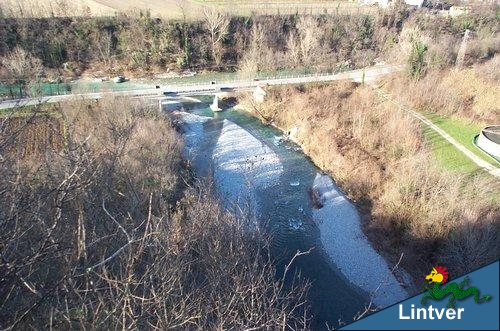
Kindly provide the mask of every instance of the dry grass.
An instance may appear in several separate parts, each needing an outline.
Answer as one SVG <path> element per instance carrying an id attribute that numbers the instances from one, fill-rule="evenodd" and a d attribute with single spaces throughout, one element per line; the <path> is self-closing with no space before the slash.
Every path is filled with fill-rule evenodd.
<path id="1" fill-rule="evenodd" d="M 344 82 L 336 84 L 309 89 L 304 93 L 293 87 L 271 90 L 271 99 L 262 107 L 258 106 L 262 115 L 286 132 L 296 126 L 300 127 L 296 137 L 303 147 L 306 154 L 311 155 L 318 166 L 335 174 L 335 178 L 341 182 L 355 200 L 361 199 L 378 186 L 385 176 L 384 163 L 398 162 L 401 157 L 415 153 L 420 147 L 419 127 L 402 111 L 393 112 L 390 108 L 380 105 L 370 89 L 360 87 L 356 88 L 353 83 Z M 377 166 L 363 166 L 370 164 Z M 401 136 L 401 131 L 406 134 Z M 328 153 L 324 152 L 326 147 Z"/>
<path id="2" fill-rule="evenodd" d="M 30 158 L 43 156 L 48 146 L 56 150 L 60 149 L 63 143 L 61 125 L 60 119 L 48 113 L 43 113 L 39 114 L 33 113 L 20 116 L 16 113 L 10 114 L 4 114 L 4 117 L 0 117 L 0 146 L 5 154 L 18 159 Z"/>
<path id="3" fill-rule="evenodd" d="M 497 101 L 500 100 L 500 88 L 491 75 L 498 67 L 498 59 L 496 57 L 487 63 L 471 68 L 460 70 L 438 70 L 432 71 L 422 79 L 418 81 L 414 81 L 403 75 L 397 76 L 389 80 L 387 87 L 394 94 L 403 101 L 425 112 L 434 112 L 446 116 L 454 115 L 480 123 L 496 123 L 500 121 L 500 109 Z"/>
<path id="4" fill-rule="evenodd" d="M 402 264 L 421 282 L 420 276 L 432 263 L 443 262 L 456 274 L 466 272 L 498 258 L 499 249 L 497 240 L 500 210 L 492 200 L 497 188 L 484 178 L 473 179 L 448 172 L 434 167 L 424 142 L 420 126 L 405 112 L 379 100 L 372 89 L 345 82 L 340 82 L 329 86 L 272 88 L 268 94 L 269 98 L 263 105 L 257 105 L 245 100 L 247 109 L 253 109 L 256 114 L 287 132 L 296 127 L 300 128 L 293 136 L 317 165 L 331 174 L 361 209 L 365 216 L 365 229 L 374 246 L 385 252 L 394 264 L 403 251 L 406 257 Z M 470 230 L 470 237 L 482 239 L 478 242 L 464 239 Z"/>
<path id="5" fill-rule="evenodd" d="M 2 0 L 2 3 L 0 7 L 5 15 L 9 17 L 50 17 L 54 16 L 58 17 L 73 16 L 107 16 L 114 15 L 116 9 L 113 8 L 94 0 L 77 0 L 67 1 L 63 0 L 59 1 L 45 0 Z"/>
<path id="6" fill-rule="evenodd" d="M 165 0 L 161 1 L 141 0 L 61 0 L 57 1 L 43 0 L 2 0 L 2 7 L 6 15 L 14 17 L 40 17 L 63 16 L 113 16 L 116 12 L 149 11 L 155 17 L 161 17 L 167 19 L 181 19 L 185 13 L 187 19 L 203 19 L 203 6 L 210 6 L 236 16 L 249 16 L 254 13 L 262 15 L 292 15 L 296 13 L 304 14 L 368 14 L 377 12 L 375 8 L 368 6 L 361 6 L 357 3 L 345 1 L 289 1 L 207 1 L 185 0 Z"/>

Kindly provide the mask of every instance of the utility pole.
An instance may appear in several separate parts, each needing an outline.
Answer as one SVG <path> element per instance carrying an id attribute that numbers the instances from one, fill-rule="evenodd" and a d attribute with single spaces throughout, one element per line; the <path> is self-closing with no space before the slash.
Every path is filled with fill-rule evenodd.
<path id="1" fill-rule="evenodd" d="M 457 56 L 455 67 L 458 69 L 460 69 L 463 65 L 463 64 L 465 57 L 467 46 L 468 39 L 470 38 L 470 30 L 468 29 L 466 29 L 460 46 Z"/>

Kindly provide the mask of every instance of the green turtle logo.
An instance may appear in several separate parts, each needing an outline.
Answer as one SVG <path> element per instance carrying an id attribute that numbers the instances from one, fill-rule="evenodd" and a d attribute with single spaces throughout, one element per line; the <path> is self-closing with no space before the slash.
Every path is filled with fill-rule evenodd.
<path id="1" fill-rule="evenodd" d="M 454 283 L 450 283 L 445 287 L 441 289 L 440 286 L 448 281 L 448 272 L 446 268 L 441 266 L 437 266 L 432 269 L 430 274 L 424 278 L 429 281 L 429 284 L 435 283 L 433 287 L 425 286 L 425 288 L 429 293 L 424 295 L 421 300 L 421 304 L 425 305 L 428 298 L 432 299 L 439 300 L 452 293 L 446 306 L 448 308 L 455 308 L 455 300 L 462 300 L 473 294 L 475 303 L 480 303 L 491 298 L 491 294 L 484 295 L 483 297 L 479 297 L 479 290 L 474 286 L 464 289 L 463 286 L 466 285 L 469 280 L 468 276 L 461 282 L 458 284 Z"/>

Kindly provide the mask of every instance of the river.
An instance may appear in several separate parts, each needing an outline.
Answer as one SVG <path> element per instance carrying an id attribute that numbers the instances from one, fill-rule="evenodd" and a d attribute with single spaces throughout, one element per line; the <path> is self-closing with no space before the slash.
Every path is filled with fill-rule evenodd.
<path id="1" fill-rule="evenodd" d="M 192 99 L 182 101 L 183 109 L 176 114 L 182 118 L 185 143 L 184 153 L 198 176 L 212 177 L 222 200 L 227 208 L 254 216 L 256 222 L 272 235 L 272 252 L 278 263 L 277 267 L 280 271 L 297 251 L 305 252 L 314 247 L 309 254 L 300 256 L 294 263 L 295 270 L 311 282 L 309 297 L 313 319 L 311 325 L 313 329 L 337 328 L 343 323 L 351 323 L 355 315 L 363 311 L 370 300 L 382 307 L 404 299 L 407 295 L 394 278 L 383 259 L 372 249 L 361 230 L 357 210 L 330 178 L 322 173 L 301 150 L 297 144 L 283 139 L 280 131 L 272 127 L 262 125 L 260 121 L 245 113 L 230 108 L 222 112 L 213 113 L 209 107 L 209 98 L 201 98 L 202 102 L 196 102 Z M 322 207 L 315 206 L 311 198 L 312 187 L 320 197 Z M 175 102 L 164 106 L 165 110 L 175 108 Z"/>

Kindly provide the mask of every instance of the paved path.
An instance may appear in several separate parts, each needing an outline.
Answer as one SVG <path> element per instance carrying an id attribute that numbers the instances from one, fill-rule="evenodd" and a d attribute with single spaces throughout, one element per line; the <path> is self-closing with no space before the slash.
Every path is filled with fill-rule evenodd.
<path id="1" fill-rule="evenodd" d="M 413 109 L 398 102 L 391 98 L 389 94 L 380 90 L 381 89 L 376 89 L 380 96 L 406 111 L 432 129 L 440 135 L 460 151 L 478 166 L 492 175 L 500 178 L 500 168 L 497 167 L 484 160 L 473 153 L 467 148 L 443 130 L 419 113 Z"/>

